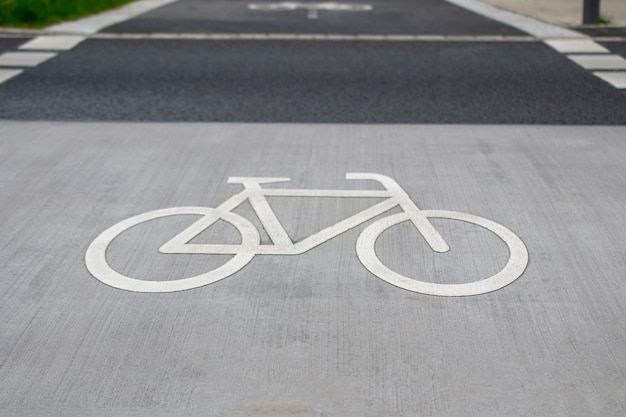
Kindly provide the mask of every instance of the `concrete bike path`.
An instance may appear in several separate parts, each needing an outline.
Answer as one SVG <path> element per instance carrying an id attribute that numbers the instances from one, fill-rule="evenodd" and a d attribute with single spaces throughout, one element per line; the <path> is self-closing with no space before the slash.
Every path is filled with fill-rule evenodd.
<path id="1" fill-rule="evenodd" d="M 0 282 L 0 414 L 14 416 L 318 416 L 489 416 L 622 415 L 625 411 L 626 332 L 623 325 L 626 232 L 623 220 L 626 185 L 624 127 L 381 125 L 323 125 L 4 122 L 0 125 L 0 197 L 2 278 Z M 257 256 L 245 268 L 218 283 L 178 293 L 142 294 L 112 288 L 91 277 L 84 265 L 85 250 L 97 235 L 113 224 L 142 212 L 176 206 L 216 206 L 241 189 L 225 180 L 231 176 L 292 177 L 282 188 L 370 189 L 374 183 L 344 180 L 345 172 L 375 172 L 394 178 L 420 208 L 461 211 L 496 221 L 515 232 L 528 247 L 530 262 L 524 274 L 510 285 L 487 295 L 457 298 L 435 297 L 399 289 L 369 273 L 356 258 L 355 243 L 364 224 L 299 256 Z M 507 249 L 487 231 L 454 221 L 432 221 L 453 249 L 446 255 L 435 255 L 406 223 L 386 231 L 375 244 L 379 258 L 389 266 L 421 279 L 449 283 L 492 274 L 506 262 Z M 116 240 L 107 254 L 112 267 L 143 279 L 176 279 L 212 268 L 216 259 L 190 255 L 158 255 L 157 247 L 194 220 L 186 216 L 138 226 Z M 364 199 L 301 199 L 290 197 L 269 200 L 288 233 L 297 240 L 368 206 Z M 225 226 L 200 241 L 237 243 L 232 228 Z M 236 212 L 257 225 L 251 210 L 244 207 Z"/>

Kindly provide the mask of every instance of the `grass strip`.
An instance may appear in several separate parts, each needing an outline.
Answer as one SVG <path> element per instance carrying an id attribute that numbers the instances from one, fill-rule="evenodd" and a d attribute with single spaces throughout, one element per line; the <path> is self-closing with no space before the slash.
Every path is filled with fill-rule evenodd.
<path id="1" fill-rule="evenodd" d="M 5 26 L 25 28 L 39 28 L 69 20 L 75 19 L 117 7 L 130 2 L 134 0 L 0 0 L 0 26 Z"/>

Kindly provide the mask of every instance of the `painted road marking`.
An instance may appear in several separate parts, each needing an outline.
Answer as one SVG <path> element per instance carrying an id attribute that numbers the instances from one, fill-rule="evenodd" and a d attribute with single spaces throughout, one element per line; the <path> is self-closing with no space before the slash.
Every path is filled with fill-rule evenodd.
<path id="1" fill-rule="evenodd" d="M 565 54 L 570 53 L 608 53 L 610 51 L 590 39 L 555 39 L 553 40 L 546 40 L 546 44 L 550 46 L 557 51 Z"/>
<path id="2" fill-rule="evenodd" d="M 88 36 L 88 39 L 112 39 L 135 40 L 257 40 L 261 41 L 276 40 L 335 41 L 370 41 L 393 42 L 417 42 L 440 41 L 467 42 L 542 42 L 542 40 L 529 36 L 475 35 L 423 35 L 365 34 L 302 33 L 99 33 Z"/>
<path id="3" fill-rule="evenodd" d="M 608 54 L 599 54 L 595 55 L 568 55 L 569 59 L 586 69 L 595 70 L 604 70 L 613 69 L 626 70 L 626 59 L 625 59 L 618 55 Z"/>
<path id="4" fill-rule="evenodd" d="M 0 56 L 0 66 L 11 67 L 34 67 L 56 56 L 56 52 L 40 52 L 43 51 L 65 51 L 71 49 L 87 38 L 83 36 L 39 36 L 23 44 L 18 48 L 20 52 L 6 52 Z M 22 73 L 22 70 L 0 70 L 0 84 Z"/>
<path id="5" fill-rule="evenodd" d="M 87 38 L 83 36 L 39 36 L 24 44 L 19 47 L 20 50 L 67 50 L 71 49 Z"/>
<path id="6" fill-rule="evenodd" d="M 586 35 L 511 12 L 505 11 L 477 0 L 445 0 L 448 2 L 478 14 L 516 28 L 532 35 L 536 38 L 544 40 L 546 44 L 561 53 L 568 54 L 589 54 L 596 53 L 602 55 L 568 55 L 568 58 L 586 69 L 626 69 L 626 60 L 618 56 L 612 55 L 607 55 L 608 50 L 595 42 Z M 611 75 L 607 76 L 603 73 L 593 74 L 616 87 L 622 85 L 622 78 L 618 75 Z"/>
<path id="7" fill-rule="evenodd" d="M 257 255 L 295 255 L 304 253 L 349 230 L 397 208 L 403 212 L 377 219 L 363 230 L 357 239 L 356 248 L 357 256 L 366 269 L 381 279 L 403 289 L 424 294 L 442 296 L 471 296 L 496 291 L 513 282 L 523 274 L 528 263 L 528 251 L 522 240 L 506 227 L 487 219 L 466 213 L 436 210 L 420 210 L 395 180 L 384 175 L 368 173 L 347 173 L 345 179 L 377 181 L 385 190 L 318 190 L 262 188 L 260 184 L 287 182 L 290 178 L 230 177 L 227 182 L 241 184 L 244 190 L 228 199 L 216 208 L 202 207 L 176 207 L 146 212 L 121 221 L 99 234 L 89 246 L 85 255 L 85 263 L 90 273 L 100 281 L 113 287 L 129 291 L 155 293 L 181 291 L 200 287 L 227 278 L 245 266 Z M 445 219 L 469 223 L 491 231 L 507 245 L 510 257 L 503 269 L 489 277 L 462 284 L 444 284 L 422 281 L 404 276 L 390 269 L 381 262 L 375 250 L 375 242 L 383 232 L 400 223 L 412 223 L 433 251 L 440 253 L 449 251 L 450 247 L 430 222 L 430 218 Z M 205 273 L 191 277 L 164 281 L 149 281 L 126 276 L 111 267 L 106 258 L 107 248 L 119 235 L 140 224 L 156 219 L 182 215 L 201 215 L 200 219 L 158 248 L 160 253 L 173 254 L 234 255 L 229 261 L 217 268 Z M 267 196 L 289 197 L 384 198 L 370 207 L 335 224 L 294 243 L 272 209 Z M 237 228 L 241 236 L 241 244 L 213 244 L 189 243 L 220 219 Z M 250 221 L 231 211 L 248 201 L 273 244 L 261 244 L 259 231 Z"/>
<path id="8" fill-rule="evenodd" d="M 0 69 L 0 83 L 2 83 L 22 73 L 22 70 L 14 70 Z"/>
<path id="9" fill-rule="evenodd" d="M 55 53 L 45 52 L 7 52 L 0 55 L 0 66 L 19 67 L 33 67 L 54 57 L 58 54 Z"/>
<path id="10" fill-rule="evenodd" d="M 357 12 L 370 11 L 374 8 L 368 4 L 346 3 L 324 2 L 319 3 L 301 2 L 295 2 L 283 1 L 285 2 L 269 3 L 251 3 L 248 5 L 248 9 L 262 11 L 288 11 L 302 9 L 307 10 L 307 18 L 312 19 L 317 19 L 319 15 L 319 10 L 330 11 L 337 11 L 342 12 L 346 11 L 351 12 Z"/>
<path id="11" fill-rule="evenodd" d="M 54 57 L 58 54 L 55 53 L 45 52 L 7 52 L 0 55 L 0 66 L 7 67 L 33 67 Z M 15 69 L 17 70 L 0 70 L 0 84 L 22 73 L 24 71 Z"/>
<path id="12" fill-rule="evenodd" d="M 593 74 L 598 77 L 619 89 L 626 89 L 626 72 L 622 71 L 594 71 Z"/>
<path id="13" fill-rule="evenodd" d="M 608 49 L 590 39 L 551 39 L 544 42 L 557 51 L 567 55 L 570 60 L 588 70 L 617 70 L 626 69 L 626 60 L 618 55 L 611 54 Z M 621 72 L 597 71 L 592 71 L 594 75 L 616 88 L 621 89 L 626 88 L 625 74 Z"/>

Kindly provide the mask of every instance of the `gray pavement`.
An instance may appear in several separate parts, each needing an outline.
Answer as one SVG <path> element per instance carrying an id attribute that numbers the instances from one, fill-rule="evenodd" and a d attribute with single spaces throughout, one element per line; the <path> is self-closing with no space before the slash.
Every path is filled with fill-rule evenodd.
<path id="1" fill-rule="evenodd" d="M 2 221 L 0 328 L 0 414 L 8 416 L 421 416 L 616 416 L 625 414 L 626 332 L 623 325 L 626 228 L 623 221 L 626 185 L 624 127 L 326 125 L 93 123 L 3 122 L 0 127 Z M 110 287 L 90 276 L 82 260 L 89 243 L 106 228 L 138 213 L 174 206 L 216 206 L 241 188 L 225 182 L 228 176 L 291 176 L 284 188 L 377 188 L 370 183 L 343 179 L 347 171 L 376 172 L 393 177 L 421 208 L 462 211 L 497 221 L 519 235 L 528 247 L 531 260 L 525 273 L 511 285 L 490 294 L 461 298 L 433 297 L 399 289 L 369 273 L 356 258 L 355 243 L 363 225 L 298 256 L 259 255 L 238 273 L 214 284 L 179 293 L 139 294 Z M 482 276 L 500 268 L 508 255 L 498 239 L 483 229 L 436 219 L 432 221 L 453 248 L 448 255 L 434 255 L 406 224 L 393 227 L 380 237 L 375 249 L 383 262 L 416 278 L 443 283 Z M 210 265 L 210 255 L 159 255 L 155 248 L 193 220 L 159 219 L 120 234 L 108 252 L 109 262 L 123 273 L 144 279 L 172 279 L 193 275 Z M 290 234 L 299 239 L 368 204 L 360 199 L 309 200 L 290 197 L 269 200 Z M 232 230 L 225 229 L 212 237 L 227 241 Z M 245 208 L 238 213 L 256 221 Z"/>
<path id="2" fill-rule="evenodd" d="M 182 0 L 58 51 L 58 55 L 0 84 L 0 377 L 0 416 L 364 417 L 567 416 L 601 417 L 626 415 L 625 243 L 626 167 L 626 95 L 593 75 L 593 62 L 586 70 L 573 62 L 587 49 L 607 57 L 591 41 L 542 43 L 544 33 L 573 34 L 523 20 L 518 30 L 439 1 L 385 3 L 384 23 L 321 11 L 316 21 L 303 10 L 273 18 L 247 15 L 248 23 L 237 23 L 230 4 Z M 388 27 L 417 27 L 405 39 L 281 40 L 230 33 L 231 39 L 210 39 L 209 29 L 317 27 L 329 32 L 343 28 L 344 32 L 377 33 Z M 361 211 L 390 201 L 377 182 L 344 178 L 348 172 L 379 173 L 395 180 L 427 217 L 434 229 L 408 205 L 376 212 L 330 240 L 328 228 Z M 252 198 L 234 209 L 231 197 L 243 189 L 228 177 L 291 177 L 291 182 L 262 185 L 275 194 L 265 201 L 250 187 Z M 462 289 L 502 281 L 494 291 L 467 297 L 439 297 L 400 288 Z M 117 287 L 163 289 L 196 276 L 223 280 L 177 293 L 138 293 Z M 176 244 L 176 238 L 199 220 L 199 213 L 219 214 L 223 220 Z M 280 255 L 295 247 L 322 229 L 325 237 L 300 254 Z M 311 189 L 342 189 L 342 198 L 293 196 Z M 171 207 L 195 207 L 157 212 L 169 214 L 127 228 L 129 219 Z M 0 38 L 0 52 L 17 51 L 23 40 Z M 450 252 L 436 253 L 430 248 L 439 231 Z M 76 26 L 92 33 L 114 17 Z M 410 210 L 423 235 L 407 221 L 390 225 Z M 623 54 L 623 42 L 604 42 L 612 53 Z M 425 17 L 430 10 L 441 19 L 441 30 Z"/>

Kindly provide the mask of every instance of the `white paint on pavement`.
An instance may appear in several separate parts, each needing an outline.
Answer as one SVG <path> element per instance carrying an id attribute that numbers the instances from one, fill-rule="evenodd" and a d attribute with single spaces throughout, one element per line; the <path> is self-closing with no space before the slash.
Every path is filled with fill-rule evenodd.
<path id="1" fill-rule="evenodd" d="M 87 251 L 85 261 L 89 272 L 104 283 L 113 287 L 130 291 L 155 293 L 180 291 L 200 287 L 217 281 L 232 275 L 251 261 L 256 254 L 246 248 L 258 246 L 260 237 L 255 227 L 247 220 L 237 214 L 204 207 L 176 207 L 147 212 L 127 219 L 118 223 L 101 234 L 92 242 Z M 220 253 L 228 252 L 235 255 L 232 259 L 214 270 L 192 277 L 171 281 L 148 281 L 132 278 L 119 273 L 110 267 L 106 259 L 106 249 L 115 237 L 132 227 L 151 220 L 170 216 L 191 214 L 202 215 L 201 222 L 210 219 L 214 219 L 208 226 L 220 219 L 232 224 L 240 233 L 242 237 L 242 243 L 238 245 L 201 245 L 213 247 Z"/>
<path id="2" fill-rule="evenodd" d="M 608 54 L 594 55 L 568 55 L 568 58 L 584 68 L 592 70 L 626 70 L 626 60 L 618 55 Z"/>
<path id="3" fill-rule="evenodd" d="M 550 40 L 546 40 L 545 43 L 557 51 L 563 53 L 609 53 L 607 49 L 590 39 L 554 39 Z"/>
<path id="4" fill-rule="evenodd" d="M 545 41 L 546 44 L 561 53 L 566 54 L 569 59 L 579 65 L 588 70 L 617 70 L 626 69 L 626 60 L 618 55 L 611 54 L 608 49 L 590 39 L 550 39 Z M 593 74 L 599 78 L 617 88 L 621 89 L 626 88 L 626 77 L 623 72 L 594 71 Z"/>
<path id="5" fill-rule="evenodd" d="M 616 88 L 621 89 L 626 89 L 626 71 L 594 71 L 593 74 L 599 78 L 607 82 Z"/>
<path id="6" fill-rule="evenodd" d="M 140 0 L 120 8 L 89 17 L 48 27 L 45 31 L 72 34 L 90 35 L 97 32 L 103 28 L 129 19 L 159 7 L 172 3 L 178 0 Z M 63 51 L 70 50 L 84 40 L 86 36 L 77 36 L 68 35 L 64 36 L 40 36 L 25 43 L 19 49 L 23 51 L 42 51 L 46 50 Z M 43 52 L 8 52 L 0 55 L 0 66 L 19 67 L 33 67 L 55 56 L 57 53 Z M 17 75 L 23 71 L 5 72 L 0 77 L 0 82 Z"/>
<path id="7" fill-rule="evenodd" d="M 374 8 L 369 4 L 347 3 L 325 2 L 321 2 L 317 3 L 313 2 L 297 2 L 283 1 L 285 2 L 265 3 L 251 3 L 247 6 L 250 10 L 273 11 L 298 10 L 299 9 L 309 10 L 342 11 L 351 11 L 355 12 L 362 11 L 370 11 Z"/>
<path id="8" fill-rule="evenodd" d="M 248 9 L 262 11 L 282 11 L 303 9 L 307 11 L 307 19 L 319 19 L 319 10 L 330 11 L 338 11 L 343 12 L 347 11 L 352 12 L 358 12 L 369 11 L 374 8 L 368 4 L 347 3 L 325 2 L 317 3 L 307 2 L 303 2 L 283 1 L 285 2 L 265 3 L 251 3 L 248 5 Z"/>
<path id="9" fill-rule="evenodd" d="M 507 245 L 510 255 L 508 262 L 502 270 L 491 277 L 472 282 L 459 284 L 441 284 L 413 279 L 402 275 L 390 269 L 381 262 L 375 252 L 375 242 L 383 232 L 393 226 L 410 220 L 408 213 L 400 213 L 384 218 L 373 223 L 362 232 L 357 241 L 357 253 L 360 260 L 365 267 L 376 276 L 400 288 L 424 294 L 442 296 L 466 296 L 483 294 L 497 290 L 509 284 L 523 274 L 528 262 L 528 251 L 520 238 L 504 226 L 487 219 L 465 213 L 436 210 L 425 210 L 421 212 L 424 217 L 460 221 L 476 225 L 486 229 L 497 235 Z"/>
<path id="10" fill-rule="evenodd" d="M 586 36 L 574 31 L 566 29 L 507 11 L 503 10 L 476 0 L 445 0 L 448 2 L 463 8 L 518 29 L 539 38 L 576 38 L 583 39 L 587 38 Z"/>
<path id="11" fill-rule="evenodd" d="M 21 70 L 14 70 L 0 69 L 0 83 L 2 83 L 18 75 L 23 71 Z"/>
<path id="12" fill-rule="evenodd" d="M 138 40 L 255 40 L 263 41 L 270 40 L 339 41 L 374 41 L 397 42 L 426 42 L 433 41 L 438 42 L 442 41 L 459 42 L 540 42 L 540 40 L 530 36 L 475 35 L 428 35 L 352 34 L 314 33 L 310 34 L 304 33 L 99 33 L 90 36 L 90 39 L 115 39 Z"/>
<path id="13" fill-rule="evenodd" d="M 20 50 L 67 50 L 71 49 L 87 38 L 83 36 L 39 36 L 24 44 L 19 47 Z"/>
<path id="14" fill-rule="evenodd" d="M 44 52 L 6 52 L 0 56 L 0 66 L 19 67 L 34 67 L 47 60 L 52 58 L 57 55 L 56 53 Z"/>
<path id="15" fill-rule="evenodd" d="M 47 31 L 65 33 L 90 34 L 95 33 L 104 28 L 124 21 L 157 8 L 173 3 L 178 0 L 140 0 L 119 8 L 93 16 L 70 22 L 63 23 L 46 28 Z"/>
<path id="16" fill-rule="evenodd" d="M 560 53 L 567 54 L 569 59 L 588 70 L 619 70 L 626 69 L 626 60 L 617 55 L 611 55 L 609 50 L 595 42 L 587 36 L 577 32 L 546 23 L 508 11 L 502 10 L 477 0 L 445 0 L 458 6 L 526 32 L 539 39 L 543 39 L 546 44 Z M 621 73 L 594 72 L 595 75 L 617 88 L 624 88 L 624 79 Z"/>
<path id="17" fill-rule="evenodd" d="M 230 276 L 248 264 L 255 255 L 294 255 L 301 254 L 351 229 L 369 221 L 395 208 L 401 209 L 402 213 L 389 215 L 372 223 L 359 236 L 356 246 L 357 255 L 363 265 L 372 273 L 381 279 L 403 289 L 424 294 L 442 296 L 466 296 L 482 294 L 500 289 L 519 278 L 525 270 L 528 262 L 528 251 L 520 238 L 507 228 L 490 220 L 465 213 L 431 210 L 420 210 L 395 180 L 384 175 L 367 173 L 347 173 L 345 179 L 377 181 L 385 190 L 318 190 L 262 188 L 261 184 L 287 182 L 290 178 L 244 177 L 230 177 L 227 182 L 241 184 L 244 190 L 228 199 L 216 208 L 190 207 L 177 207 L 152 211 L 133 216 L 112 226 L 97 236 L 89 246 L 85 255 L 85 263 L 91 274 L 102 282 L 113 287 L 130 291 L 155 293 L 187 290 L 210 284 Z M 444 239 L 431 223 L 429 218 L 447 219 L 464 222 L 479 226 L 492 232 L 506 244 L 509 250 L 509 258 L 503 269 L 492 276 L 461 284 L 444 284 L 421 281 L 398 274 L 382 264 L 375 251 L 376 240 L 387 229 L 404 222 L 412 223 L 433 251 L 439 253 L 449 252 L 450 248 Z M 164 217 L 189 214 L 202 215 L 200 219 L 165 243 L 159 249 L 160 253 L 171 254 L 234 255 L 228 262 L 213 270 L 193 277 L 162 281 L 139 280 L 122 274 L 111 267 L 106 258 L 107 248 L 119 235 L 139 224 Z M 366 209 L 297 242 L 292 240 L 269 204 L 268 196 L 292 197 L 385 198 Z M 221 219 L 234 226 L 241 235 L 241 244 L 208 244 L 190 243 L 194 238 Z M 231 211 L 248 201 L 273 243 L 261 245 L 259 232 L 248 220 Z"/>

